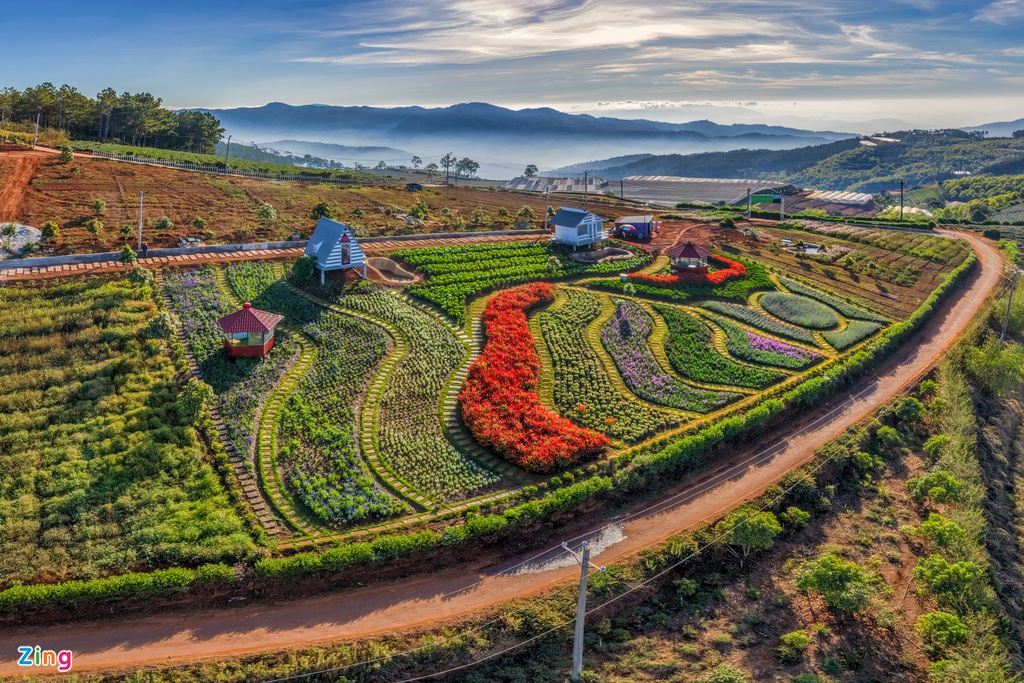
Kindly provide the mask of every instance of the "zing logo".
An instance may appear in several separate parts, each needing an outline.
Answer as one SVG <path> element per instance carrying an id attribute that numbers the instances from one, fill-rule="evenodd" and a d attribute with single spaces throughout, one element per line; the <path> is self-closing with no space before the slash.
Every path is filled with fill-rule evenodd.
<path id="1" fill-rule="evenodd" d="M 58 652 L 51 650 L 43 650 L 38 646 L 22 646 L 17 648 L 21 656 L 18 661 L 18 666 L 35 667 L 55 666 L 59 672 L 66 672 L 72 669 L 73 654 L 69 649 Z"/>

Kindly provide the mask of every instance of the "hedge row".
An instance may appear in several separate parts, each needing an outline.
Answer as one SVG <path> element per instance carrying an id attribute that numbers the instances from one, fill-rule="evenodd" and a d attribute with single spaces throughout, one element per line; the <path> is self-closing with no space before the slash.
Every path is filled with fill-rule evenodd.
<path id="1" fill-rule="evenodd" d="M 613 489 L 626 492 L 648 488 L 664 478 L 664 474 L 698 468 L 712 450 L 730 438 L 755 431 L 787 410 L 815 405 L 865 369 L 874 366 L 924 323 L 937 304 L 962 281 L 977 260 L 972 253 L 960 266 L 951 272 L 907 321 L 893 325 L 858 352 L 777 398 L 768 399 L 741 415 L 726 418 L 695 433 L 676 440 L 657 451 L 639 454 L 617 471 L 613 478 L 598 475 L 556 490 L 539 500 L 532 500 L 491 515 L 470 515 L 464 525 L 446 528 L 443 532 L 423 531 L 411 534 L 383 536 L 371 542 L 354 543 L 318 553 L 303 553 L 289 557 L 258 560 L 253 567 L 255 582 L 286 580 L 337 572 L 353 566 L 381 563 L 429 551 L 435 547 L 453 545 L 487 537 L 494 537 L 571 510 L 583 503 L 609 494 Z M 206 565 L 193 570 L 180 568 L 128 574 L 93 580 L 11 587 L 0 593 L 0 614 L 34 611 L 54 607 L 69 608 L 137 597 L 164 597 L 200 588 L 234 588 L 237 581 L 235 570 L 225 565 Z"/>

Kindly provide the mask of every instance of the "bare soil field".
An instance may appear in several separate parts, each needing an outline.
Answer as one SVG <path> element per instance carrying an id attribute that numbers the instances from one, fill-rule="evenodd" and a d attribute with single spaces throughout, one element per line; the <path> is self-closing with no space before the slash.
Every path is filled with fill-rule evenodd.
<path id="1" fill-rule="evenodd" d="M 124 241 L 118 230 L 123 225 L 137 226 L 139 193 L 144 192 L 145 239 L 151 247 L 177 246 L 179 237 L 203 235 L 209 244 L 285 240 L 294 233 L 307 237 L 314 223 L 308 215 L 318 202 L 327 202 L 334 217 L 356 227 L 363 236 L 434 232 L 511 229 L 514 218 L 500 220 L 497 214 L 501 208 L 513 215 L 523 206 L 530 206 L 538 218 L 531 227 L 539 227 L 545 204 L 543 199 L 477 188 L 430 186 L 420 192 L 406 191 L 404 183 L 383 187 L 358 187 L 226 177 L 76 156 L 72 163 L 62 164 L 53 156 L 38 161 L 23 193 L 18 195 L 7 218 L 36 227 L 50 220 L 58 222 L 62 233 L 54 248 L 57 254 L 105 251 L 118 248 Z M 423 226 L 413 227 L 385 211 L 391 207 L 403 213 L 422 200 L 430 210 Z M 28 154 L 0 154 L 0 178 L 6 195 L 11 176 Z M 97 236 L 87 231 L 83 223 L 96 215 L 91 207 L 97 199 L 106 202 L 106 209 L 98 218 L 105 226 Z M 265 221 L 257 218 L 257 211 L 264 202 L 273 206 L 278 218 Z M 453 222 L 466 221 L 462 227 L 443 222 L 440 212 L 446 208 L 453 214 Z M 158 230 L 154 226 L 165 215 L 174 226 Z M 472 224 L 473 214 L 479 208 L 487 217 L 477 224 Z M 207 223 L 201 231 L 191 224 L 199 217 Z M 598 213 L 611 217 L 608 207 L 594 207 Z"/>

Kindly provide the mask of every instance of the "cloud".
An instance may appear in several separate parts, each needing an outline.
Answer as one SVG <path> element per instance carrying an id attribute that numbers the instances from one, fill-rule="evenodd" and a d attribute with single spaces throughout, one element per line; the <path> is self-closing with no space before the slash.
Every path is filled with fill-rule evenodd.
<path id="1" fill-rule="evenodd" d="M 1016 20 L 1024 19 L 1024 0 L 997 0 L 978 11 L 972 20 L 977 21 L 982 21 L 1002 25 L 1006 25 Z"/>
<path id="2" fill-rule="evenodd" d="M 668 40 L 726 39 L 751 35 L 775 36 L 783 27 L 769 18 L 770 12 L 758 17 L 742 11 L 722 12 L 703 11 L 698 5 L 681 7 L 641 0 L 588 0 L 581 2 L 504 0 L 447 0 L 431 5 L 431 11 L 445 18 L 430 26 L 412 16 L 408 22 L 375 33 L 372 26 L 359 42 L 360 54 L 302 57 L 298 61 L 347 64 L 355 62 L 365 53 L 391 64 L 460 63 L 522 58 L 591 50 L 614 49 L 630 50 Z"/>

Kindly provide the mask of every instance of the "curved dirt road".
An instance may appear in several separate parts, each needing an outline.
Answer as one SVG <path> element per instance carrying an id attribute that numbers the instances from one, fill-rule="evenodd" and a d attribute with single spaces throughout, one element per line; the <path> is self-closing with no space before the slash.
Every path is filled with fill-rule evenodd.
<path id="1" fill-rule="evenodd" d="M 10 160 L 2 159 L 0 163 L 9 163 L 13 165 L 13 169 L 0 191 L 0 222 L 13 221 L 17 219 L 23 198 L 29 184 L 46 156 L 40 155 L 20 155 Z"/>
<path id="2" fill-rule="evenodd" d="M 538 556 L 533 563 L 515 568 L 515 560 L 496 566 L 445 571 L 386 584 L 288 602 L 255 604 L 239 608 L 56 626 L 12 629 L 0 636 L 0 675 L 26 673 L 15 664 L 18 645 L 40 645 L 45 649 L 73 649 L 75 671 L 153 667 L 176 662 L 225 657 L 403 631 L 480 612 L 511 599 L 545 592 L 555 585 L 578 576 L 577 565 L 552 561 L 561 553 L 553 549 Z M 799 433 L 705 473 L 660 502 L 623 518 L 612 527 L 602 527 L 595 562 L 603 564 L 628 556 L 730 509 L 766 489 L 787 472 L 811 459 L 815 450 L 870 413 L 939 360 L 997 284 L 1003 268 L 1002 257 L 989 241 L 967 234 L 978 255 L 980 268 L 915 338 L 860 385 L 855 395 L 836 399 L 826 413 Z"/>

